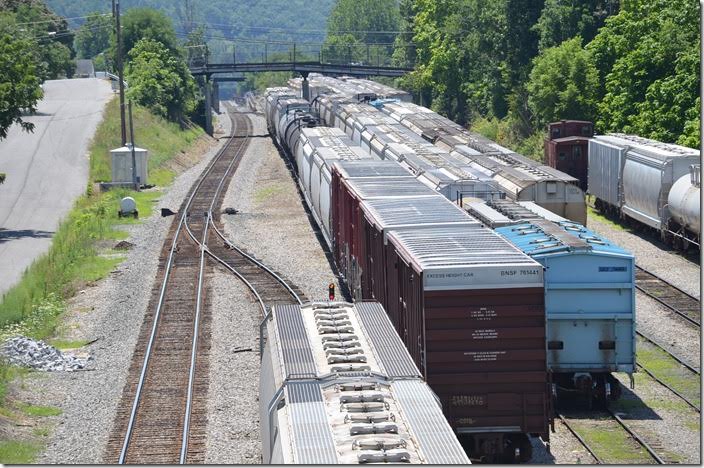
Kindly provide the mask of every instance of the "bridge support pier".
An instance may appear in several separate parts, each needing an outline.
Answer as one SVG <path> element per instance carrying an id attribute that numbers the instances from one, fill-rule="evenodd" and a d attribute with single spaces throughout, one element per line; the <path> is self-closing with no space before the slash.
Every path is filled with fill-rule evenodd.
<path id="1" fill-rule="evenodd" d="M 206 74 L 205 79 L 203 92 L 205 99 L 205 130 L 207 134 L 211 136 L 213 135 L 212 114 L 212 93 L 210 76 Z"/>
<path id="2" fill-rule="evenodd" d="M 302 85 L 302 98 L 306 100 L 310 101 L 310 95 L 309 82 L 307 78 L 308 77 L 308 73 L 306 72 L 302 72 L 301 74 L 303 78 Z"/>
<path id="3" fill-rule="evenodd" d="M 220 113 L 219 98 L 219 84 L 217 81 L 213 81 L 212 84 L 212 99 L 211 97 L 212 103 L 212 108 L 215 112 L 219 114 Z"/>

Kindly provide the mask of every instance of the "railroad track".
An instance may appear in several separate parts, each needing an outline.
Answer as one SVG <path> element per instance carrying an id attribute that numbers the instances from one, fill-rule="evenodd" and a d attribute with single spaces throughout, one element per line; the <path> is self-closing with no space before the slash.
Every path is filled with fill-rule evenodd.
<path id="1" fill-rule="evenodd" d="M 640 331 L 636 331 L 637 334 L 651 345 L 659 349 L 669 355 L 674 360 L 698 378 L 700 375 L 700 370 L 692 365 L 682 358 L 668 350 L 661 344 L 651 337 L 647 336 Z M 666 382 L 660 378 L 652 371 L 644 366 L 640 363 L 637 363 L 637 366 L 644 371 L 647 375 L 681 399 L 689 406 L 699 413 L 701 412 L 701 408 L 689 398 L 678 391 Z"/>
<path id="2" fill-rule="evenodd" d="M 585 424 L 598 422 L 600 426 L 596 426 L 601 430 L 605 430 L 603 424 L 609 424 L 613 427 L 617 427 L 625 432 L 625 436 L 633 440 L 644 450 L 651 462 L 655 464 L 661 464 L 672 463 L 663 459 L 654 447 L 639 434 L 616 413 L 608 409 L 601 414 L 608 417 L 601 420 L 597 419 L 598 413 L 594 413 L 590 420 L 583 419 Z M 563 414 L 558 414 L 559 419 L 593 458 L 596 464 L 626 463 L 643 464 L 648 462 L 643 458 L 634 453 L 634 459 L 630 461 L 616 461 L 608 459 L 609 454 L 601 455 L 597 452 L 601 451 L 592 445 L 580 434 L 580 430 L 575 427 Z M 571 419 L 578 419 L 575 416 Z"/>
<path id="3" fill-rule="evenodd" d="M 249 120 L 241 114 L 231 114 L 234 132 L 196 182 L 181 206 L 162 248 L 159 271 L 131 364 L 128 377 L 107 449 L 106 460 L 113 463 L 148 464 L 204 463 L 207 421 L 208 361 L 210 342 L 210 318 L 207 291 L 208 272 L 215 264 L 219 264 L 245 282 L 255 294 L 265 314 L 267 305 L 283 302 L 301 301 L 300 292 L 290 286 L 277 274 L 229 242 L 223 234 L 220 210 L 225 190 L 248 145 L 247 135 L 251 132 Z"/>
<path id="4" fill-rule="evenodd" d="M 700 300 L 690 295 L 679 288 L 673 285 L 651 272 L 639 266 L 636 266 L 636 287 L 645 294 L 657 301 L 691 324 L 700 327 L 701 317 Z"/>

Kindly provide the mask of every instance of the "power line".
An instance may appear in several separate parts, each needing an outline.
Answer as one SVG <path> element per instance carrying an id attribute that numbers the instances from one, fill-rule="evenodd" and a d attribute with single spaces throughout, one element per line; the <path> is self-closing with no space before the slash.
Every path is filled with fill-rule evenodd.
<path id="1" fill-rule="evenodd" d="M 223 27 L 237 27 L 238 30 L 261 30 L 271 32 L 276 32 L 298 34 L 305 34 L 317 32 L 324 33 L 328 33 L 328 29 L 314 29 L 292 28 L 278 28 L 263 26 L 237 26 L 233 24 L 198 22 L 192 22 L 192 24 L 208 26 Z M 379 31 L 375 30 L 339 30 L 334 33 L 344 33 L 379 34 L 414 34 L 414 31 L 388 30 L 383 30 Z"/>
<path id="2" fill-rule="evenodd" d="M 26 25 L 41 24 L 48 23 L 52 23 L 71 20 L 78 19 L 85 19 L 89 18 L 107 16 L 111 16 L 108 14 L 95 14 L 91 15 L 67 18 L 61 17 L 57 19 L 37 21 L 17 23 L 15 24 L 19 26 Z"/>

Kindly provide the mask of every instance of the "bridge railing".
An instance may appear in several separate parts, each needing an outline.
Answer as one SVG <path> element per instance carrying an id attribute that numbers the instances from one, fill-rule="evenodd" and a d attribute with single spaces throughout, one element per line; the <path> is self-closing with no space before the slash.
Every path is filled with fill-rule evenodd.
<path id="1" fill-rule="evenodd" d="M 345 65 L 359 65 L 377 67 L 393 67 L 399 65 L 394 59 L 394 54 L 406 55 L 403 49 L 395 51 L 393 44 L 364 44 L 360 43 L 324 44 L 300 43 L 265 43 L 241 44 L 233 44 L 229 52 L 222 50 L 216 53 L 211 52 L 208 56 L 208 63 L 274 63 L 317 62 L 322 64 Z"/>

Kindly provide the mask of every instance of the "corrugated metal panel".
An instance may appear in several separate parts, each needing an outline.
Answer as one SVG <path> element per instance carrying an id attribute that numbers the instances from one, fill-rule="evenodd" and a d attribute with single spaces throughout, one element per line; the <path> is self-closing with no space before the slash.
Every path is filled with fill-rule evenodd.
<path id="1" fill-rule="evenodd" d="M 423 269 L 444 266 L 514 264 L 537 265 L 534 261 L 502 237 L 490 229 L 480 228 L 471 230 L 451 227 L 413 230 L 394 231 L 389 235 L 402 244 Z"/>
<path id="2" fill-rule="evenodd" d="M 391 384 L 392 390 L 408 421 L 427 463 L 443 465 L 448 464 L 470 464 L 470 461 L 462 448 L 444 416 L 442 414 L 440 406 L 427 385 L 421 381 L 396 381 Z"/>
<path id="3" fill-rule="evenodd" d="M 339 171 L 343 178 L 374 177 L 404 177 L 411 178 L 412 176 L 404 169 L 394 161 L 362 160 L 364 161 L 340 161 L 333 164 Z"/>
<path id="4" fill-rule="evenodd" d="M 379 177 L 375 178 L 353 179 L 346 182 L 361 199 L 376 198 L 403 197 L 418 196 L 437 196 L 436 192 L 412 177 Z"/>
<path id="5" fill-rule="evenodd" d="M 385 372 L 389 378 L 410 377 L 417 377 L 421 375 L 411 358 L 407 350 L 392 325 L 385 311 L 379 303 L 373 302 L 357 302 L 356 307 L 367 335 L 371 342 L 373 350 L 381 362 Z"/>
<path id="6" fill-rule="evenodd" d="M 480 223 L 454 204 L 441 195 L 433 197 L 426 197 L 400 200 L 388 199 L 369 200 L 364 203 L 364 211 L 369 214 L 376 224 L 383 229 L 391 228 L 397 226 L 420 224 L 451 223 L 462 223 L 479 226 Z"/>
<path id="7" fill-rule="evenodd" d="M 274 315 L 276 322 L 280 348 L 283 356 L 283 365 L 286 378 L 315 378 L 317 374 L 314 358 L 312 354 L 300 310 L 300 306 L 294 305 L 283 305 L 274 307 Z"/>
<path id="8" fill-rule="evenodd" d="M 321 390 L 318 382 L 290 382 L 286 388 L 286 399 L 290 414 L 290 420 L 296 464 L 337 464 L 338 460 Z"/>

